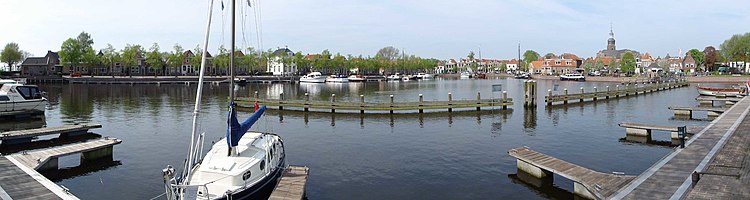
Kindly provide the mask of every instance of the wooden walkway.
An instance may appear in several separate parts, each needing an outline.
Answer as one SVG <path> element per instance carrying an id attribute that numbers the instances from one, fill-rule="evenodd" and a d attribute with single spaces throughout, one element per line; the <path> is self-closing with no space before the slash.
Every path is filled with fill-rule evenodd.
<path id="1" fill-rule="evenodd" d="M 621 189 L 615 194 L 609 197 L 613 199 L 682 199 L 690 189 L 692 183 L 691 174 L 696 171 L 701 172 L 705 170 L 709 161 L 713 159 L 717 152 L 723 148 L 729 137 L 733 134 L 750 110 L 750 100 L 744 98 L 722 114 L 705 128 L 688 141 L 684 149 L 676 149 L 645 171 L 629 184 Z"/>
<path id="2" fill-rule="evenodd" d="M 79 153 L 91 152 L 103 149 L 109 149 L 108 152 L 104 152 L 105 156 L 107 153 L 111 156 L 111 147 L 122 142 L 120 139 L 112 138 L 108 138 L 104 138 L 90 141 L 45 149 L 23 152 L 9 155 L 6 157 L 12 157 L 20 163 L 30 168 L 37 170 L 51 160 L 63 156 Z M 82 158 L 86 157 L 84 154 Z M 55 162 L 55 167 L 57 166 Z"/>
<path id="3" fill-rule="evenodd" d="M 281 180 L 276 187 L 269 198 L 271 200 L 302 200 L 305 196 L 305 191 L 306 183 L 308 179 L 309 172 L 309 168 L 302 166 L 289 166 L 282 176 Z"/>
<path id="4" fill-rule="evenodd" d="M 625 85 L 621 86 L 619 85 L 615 88 L 607 87 L 600 90 L 595 87 L 593 92 L 585 92 L 582 88 L 580 93 L 572 94 L 568 94 L 568 90 L 566 88 L 563 94 L 554 95 L 551 90 L 548 90 L 548 94 L 545 98 L 545 102 L 548 106 L 555 105 L 561 105 L 570 103 L 571 101 L 582 102 L 589 100 L 592 101 L 630 96 L 666 90 L 688 86 L 688 81 L 681 81 L 675 82 L 668 82 L 644 84 L 642 86 L 636 85 Z"/>
<path id="5" fill-rule="evenodd" d="M 639 129 L 650 130 L 655 130 L 673 132 L 677 132 L 679 127 L 675 126 L 665 125 L 659 125 L 645 124 L 629 122 L 625 122 L 618 124 L 620 127 L 627 128 Z M 704 127 L 696 126 L 686 126 L 686 133 L 689 134 L 695 134 L 701 131 Z"/>
<path id="6" fill-rule="evenodd" d="M 674 107 L 668 107 L 668 109 L 675 111 L 703 111 L 716 112 L 721 113 L 726 111 L 727 109 L 715 107 L 686 107 L 676 106 Z"/>
<path id="7" fill-rule="evenodd" d="M 741 100 L 743 98 L 731 97 L 727 97 L 721 98 L 717 97 L 701 96 L 696 98 L 697 101 L 724 101 L 737 102 Z"/>
<path id="8" fill-rule="evenodd" d="M 71 199 L 79 199 L 67 192 L 67 191 L 43 176 L 34 170 L 25 166 L 10 158 L 4 156 L 0 156 L 0 199 L 5 200 L 13 199 L 14 200 L 48 200 Z"/>
<path id="9" fill-rule="evenodd" d="M 103 126 L 100 124 L 72 124 L 70 125 L 66 125 L 54 127 L 48 127 L 35 129 L 21 130 L 4 132 L 0 132 L 0 140 L 7 140 L 23 138 L 28 138 L 40 136 L 44 135 L 61 134 L 80 132 L 87 132 L 89 129 L 100 128 Z"/>
<path id="10" fill-rule="evenodd" d="M 525 147 L 508 150 L 509 155 L 514 157 L 521 161 L 550 172 L 554 173 L 571 180 L 578 184 L 583 185 L 587 191 L 597 198 L 604 198 L 614 193 L 620 188 L 635 178 L 634 176 L 609 174 L 595 171 L 537 152 Z"/>
<path id="11" fill-rule="evenodd" d="M 477 110 L 488 107 L 493 108 L 501 107 L 506 110 L 508 106 L 513 106 L 513 98 L 466 100 L 430 101 L 404 102 L 393 102 L 393 97 L 390 102 L 386 103 L 380 102 L 366 102 L 362 100 L 359 102 L 341 102 L 335 101 L 335 98 L 330 101 L 317 101 L 295 100 L 248 98 L 238 98 L 237 102 L 238 106 L 250 108 L 254 107 L 254 102 L 281 110 L 291 108 L 295 110 L 322 112 L 334 112 L 342 110 L 347 111 L 360 111 L 361 114 L 367 111 L 408 111 L 421 112 L 424 110 L 445 110 L 450 112 L 454 109 L 469 108 L 476 108 Z"/>

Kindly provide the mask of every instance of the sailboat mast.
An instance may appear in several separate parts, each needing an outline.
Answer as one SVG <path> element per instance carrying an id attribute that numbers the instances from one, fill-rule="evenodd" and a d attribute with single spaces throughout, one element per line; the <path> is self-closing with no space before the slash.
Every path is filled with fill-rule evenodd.
<path id="1" fill-rule="evenodd" d="M 230 64 L 229 70 L 230 76 L 230 88 L 229 86 L 230 94 L 230 100 L 231 104 L 234 104 L 235 95 L 234 90 L 235 85 L 234 80 L 235 76 L 234 71 L 234 65 L 235 43 L 235 0 L 232 0 L 231 5 L 231 43 Z"/>

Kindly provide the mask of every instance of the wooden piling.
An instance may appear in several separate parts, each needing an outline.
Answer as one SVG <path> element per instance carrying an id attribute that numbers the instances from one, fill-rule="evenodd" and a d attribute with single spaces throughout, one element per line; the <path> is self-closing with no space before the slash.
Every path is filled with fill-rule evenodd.
<path id="1" fill-rule="evenodd" d="M 448 99 L 449 103 L 448 106 L 449 104 L 448 112 L 452 112 L 452 104 L 450 103 L 452 100 L 452 93 L 449 92 L 448 95 Z"/>
<path id="2" fill-rule="evenodd" d="M 364 95 L 360 95 L 360 103 L 361 103 L 360 108 L 360 110 L 361 108 L 360 113 L 363 114 L 365 113 L 364 108 L 365 98 L 364 100 Z"/>
<path id="3" fill-rule="evenodd" d="M 390 113 L 392 114 L 394 113 L 393 109 L 394 99 L 394 95 L 390 95 L 390 105 L 391 103 L 390 108 L 391 106 Z"/>
<path id="4" fill-rule="evenodd" d="M 335 94 L 331 94 L 331 104 L 332 102 L 331 107 L 332 107 L 331 110 L 332 113 L 335 113 L 335 96 L 336 98 Z"/>
<path id="5" fill-rule="evenodd" d="M 419 103 L 420 101 L 419 108 L 419 113 L 423 113 L 423 108 L 422 110 L 423 102 L 423 94 L 419 94 Z"/>

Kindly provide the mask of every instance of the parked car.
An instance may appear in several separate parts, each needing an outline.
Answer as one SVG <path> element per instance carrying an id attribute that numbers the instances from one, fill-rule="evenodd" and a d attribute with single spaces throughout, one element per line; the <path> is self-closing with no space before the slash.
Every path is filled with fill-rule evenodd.
<path id="1" fill-rule="evenodd" d="M 73 73 L 69 76 L 74 77 L 81 77 L 81 74 L 79 73 Z"/>

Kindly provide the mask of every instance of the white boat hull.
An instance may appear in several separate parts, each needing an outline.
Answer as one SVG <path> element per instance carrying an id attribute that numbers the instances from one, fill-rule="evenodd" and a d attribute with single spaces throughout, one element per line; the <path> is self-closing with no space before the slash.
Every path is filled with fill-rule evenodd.
<path id="1" fill-rule="evenodd" d="M 345 83 L 349 82 L 348 78 L 328 78 L 324 81 L 326 82 L 339 83 Z"/>
<path id="2" fill-rule="evenodd" d="M 300 78 L 300 82 L 319 83 L 323 83 L 326 82 L 326 79 L 321 77 L 322 78 Z"/>

